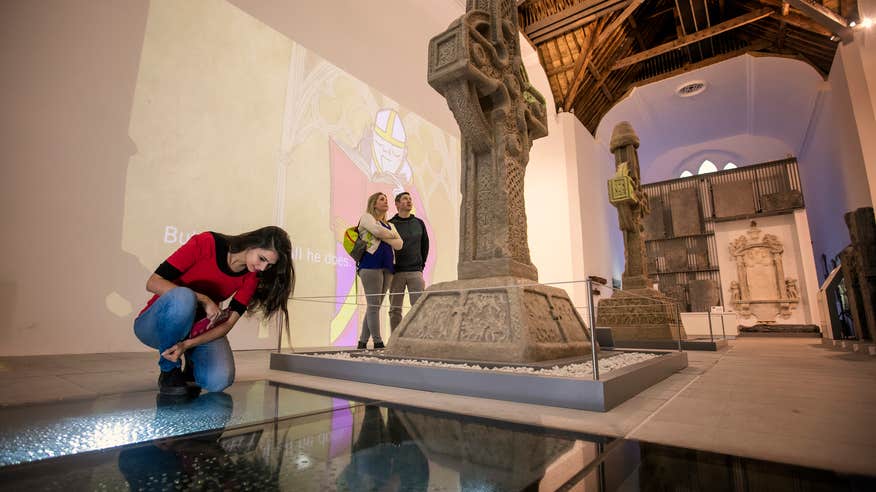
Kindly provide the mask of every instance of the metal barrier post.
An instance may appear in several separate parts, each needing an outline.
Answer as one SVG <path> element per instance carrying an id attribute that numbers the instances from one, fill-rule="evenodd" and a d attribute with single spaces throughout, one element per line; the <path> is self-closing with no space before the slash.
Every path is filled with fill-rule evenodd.
<path id="1" fill-rule="evenodd" d="M 678 325 L 678 350 L 683 352 L 682 345 L 682 335 L 681 337 L 682 324 L 680 316 L 680 305 L 676 302 L 675 304 L 676 318 Z"/>
<path id="2" fill-rule="evenodd" d="M 281 352 L 282 345 L 283 329 L 283 325 L 281 321 L 280 320 L 280 316 L 276 314 L 275 318 L 276 318 L 278 334 L 278 338 L 277 353 Z M 290 341 L 290 346 L 291 344 L 291 339 Z"/>
<path id="3" fill-rule="evenodd" d="M 727 338 L 726 335 L 724 320 L 724 318 L 723 313 L 724 315 L 723 309 L 722 311 L 719 315 L 721 321 L 722 329 L 722 335 L 724 340 L 726 341 Z"/>
<path id="4" fill-rule="evenodd" d="M 712 321 L 711 311 L 711 307 L 710 305 L 707 312 L 710 337 L 710 342 L 714 342 L 713 330 Z"/>
<path id="5" fill-rule="evenodd" d="M 588 293 L 588 309 L 590 329 L 591 345 L 593 379 L 597 381 L 599 380 L 598 362 L 596 347 L 597 346 L 595 329 L 596 319 L 594 306 L 593 287 L 593 277 L 588 277 L 586 281 L 586 285 Z"/>

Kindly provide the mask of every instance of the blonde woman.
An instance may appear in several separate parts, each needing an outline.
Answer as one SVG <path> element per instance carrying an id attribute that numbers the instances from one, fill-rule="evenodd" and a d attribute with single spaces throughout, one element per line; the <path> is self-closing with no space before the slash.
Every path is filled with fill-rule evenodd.
<path id="1" fill-rule="evenodd" d="M 403 242 L 393 224 L 387 222 L 388 200 L 385 194 L 378 192 L 368 198 L 366 211 L 359 220 L 358 232 L 367 245 L 366 250 L 358 265 L 358 272 L 366 297 L 367 305 L 366 314 L 358 344 L 358 349 L 366 349 L 369 337 L 373 340 L 375 349 L 385 348 L 380 333 L 379 310 L 391 282 L 394 271 L 394 251 L 402 248 Z"/>

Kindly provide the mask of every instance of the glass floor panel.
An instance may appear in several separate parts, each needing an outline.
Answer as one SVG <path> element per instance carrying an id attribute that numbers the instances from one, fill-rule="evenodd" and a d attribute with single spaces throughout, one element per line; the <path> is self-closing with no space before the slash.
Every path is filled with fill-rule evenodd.
<path id="1" fill-rule="evenodd" d="M 610 439 L 315 393 L 265 382 L 234 384 L 226 396 L 202 394 L 194 402 L 157 401 L 153 393 L 151 415 L 130 418 L 158 422 L 169 416 L 170 422 L 155 425 L 160 430 L 141 430 L 138 439 L 89 451 L 60 450 L 62 456 L 0 466 L 0 482 L 5 490 L 350 490 L 350 491 L 542 491 L 542 490 L 619 491 L 708 490 L 709 491 L 785 490 L 876 490 L 876 479 L 620 439 Z M 22 435 L 39 426 L 40 438 L 31 438 L 28 445 L 47 446 L 58 445 L 48 428 L 74 435 L 74 428 L 93 426 L 100 416 L 148 409 L 146 397 L 80 402 L 76 413 L 67 404 L 54 404 L 63 409 L 53 421 L 50 408 L 43 408 L 27 420 L 24 409 L 17 415 L 19 431 L 2 419 L 4 463 L 16 462 L 4 455 L 13 447 L 7 443 L 8 436 Z M 133 426 L 138 429 L 153 429 L 141 422 Z M 0 411 L 0 420 L 15 408 Z M 128 428 L 119 428 L 118 436 L 128 433 Z"/>
<path id="2" fill-rule="evenodd" d="M 0 466 L 27 462 L 193 433 L 260 423 L 267 421 L 311 414 L 363 403 L 368 400 L 352 401 L 314 393 L 280 388 L 265 381 L 237 382 L 223 393 L 204 393 L 196 398 L 159 396 L 155 391 L 129 393 L 105 396 L 94 399 L 35 404 L 0 408 Z"/>

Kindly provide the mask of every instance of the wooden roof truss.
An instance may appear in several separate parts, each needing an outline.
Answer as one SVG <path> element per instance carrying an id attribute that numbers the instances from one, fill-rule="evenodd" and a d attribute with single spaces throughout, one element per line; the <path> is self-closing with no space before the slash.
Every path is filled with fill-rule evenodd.
<path id="1" fill-rule="evenodd" d="M 632 88 L 707 66 L 746 53 L 789 57 L 811 64 L 824 78 L 829 72 L 838 43 L 851 40 L 850 20 L 858 18 L 857 2 L 853 0 L 524 0 L 517 3 L 521 31 L 533 45 L 546 72 L 558 111 L 572 111 L 592 134 L 602 117 Z"/>

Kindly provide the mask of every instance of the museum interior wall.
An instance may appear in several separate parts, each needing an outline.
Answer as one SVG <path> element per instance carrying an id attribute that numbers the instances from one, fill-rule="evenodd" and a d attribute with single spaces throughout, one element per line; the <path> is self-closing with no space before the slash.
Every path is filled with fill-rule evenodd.
<path id="1" fill-rule="evenodd" d="M 856 123 L 846 70 L 845 49 L 839 49 L 837 53 L 829 78 L 820 88 L 808 139 L 803 145 L 799 155 L 801 180 L 805 197 L 824 197 L 817 200 L 806 200 L 819 280 L 824 279 L 826 272 L 820 255 L 825 255 L 830 270 L 830 262 L 849 242 L 849 236 L 841 217 L 844 213 L 857 208 L 871 205 L 870 188 L 864 162 L 861 134 Z"/>
<path id="2" fill-rule="evenodd" d="M 146 300 L 145 281 L 156 265 L 197 229 L 235 233 L 276 222 L 288 228 L 301 250 L 298 295 L 333 295 L 340 291 L 335 239 L 327 160 L 333 156 L 355 167 L 356 144 L 380 107 L 396 110 L 412 137 L 408 155 L 414 170 L 413 184 L 429 204 L 430 220 L 443 237 L 432 271 L 432 282 L 454 278 L 457 256 L 459 133 L 444 100 L 425 83 L 427 43 L 465 9 L 459 2 L 388 1 L 381 10 L 353 0 L 337 2 L 219 1 L 187 3 L 168 16 L 169 2 L 0 2 L 0 67 L 4 74 L 0 92 L 5 110 L 0 136 L 3 179 L 4 230 L 13 232 L 0 248 L 7 261 L 0 270 L 0 355 L 113 352 L 146 350 L 130 331 L 132 320 Z M 532 258 L 545 282 L 579 279 L 592 274 L 618 279 L 624 264 L 616 215 L 605 196 L 605 182 L 614 170 L 607 147 L 613 120 L 621 118 L 672 128 L 686 113 L 635 109 L 633 113 L 610 113 L 595 138 L 570 113 L 549 116 L 552 136 L 536 141 L 527 171 L 526 196 Z M 861 207 L 872 202 L 874 151 L 862 136 L 872 123 L 874 83 L 873 52 L 855 44 L 841 52 L 859 64 L 845 70 L 850 97 L 835 108 L 827 102 L 842 88 L 828 90 L 810 134 L 811 143 L 800 156 L 801 172 L 820 156 L 835 154 L 830 141 L 858 131 L 858 155 L 852 142 L 841 141 L 847 157 L 827 173 L 803 177 L 804 186 L 835 176 L 830 200 L 806 200 L 816 257 L 844 244 L 821 243 L 832 237 L 847 237 L 837 200 Z M 660 156 L 668 172 L 711 149 L 765 160 L 771 134 L 732 131 L 721 122 L 703 139 L 677 132 L 661 140 L 661 152 L 644 139 L 639 153 L 651 161 Z M 354 323 L 335 329 L 337 305 L 292 305 L 294 346 L 323 346 L 344 341 Z M 276 326 L 249 317 L 230 336 L 234 348 L 267 348 L 276 344 Z M 293 76 L 329 77 L 334 84 L 310 84 L 322 97 L 313 99 L 293 90 Z M 546 97 L 551 91 L 530 50 L 525 58 L 532 82 Z M 320 111 L 317 133 L 305 135 L 294 119 L 303 111 Z M 341 131 L 330 149 L 326 136 L 339 120 L 354 121 L 358 127 Z M 578 286 L 567 289 L 578 306 L 586 293 Z M 778 159 L 799 147 L 788 144 L 774 147 Z M 860 98 L 869 99 L 869 110 L 857 110 Z M 836 117 L 844 121 L 839 129 L 829 124 Z M 362 107 L 337 102 L 363 100 Z M 651 172 L 643 158 L 643 175 Z"/>
<path id="3" fill-rule="evenodd" d="M 306 245 L 298 261 L 298 295 L 332 295 L 334 241 L 328 193 L 317 184 L 328 177 L 325 139 L 308 138 L 290 151 L 290 120 L 306 98 L 290 89 L 294 73 L 332 76 L 335 84 L 321 88 L 321 128 L 331 126 L 331 116 L 341 114 L 367 128 L 371 120 L 329 101 L 357 96 L 369 101 L 370 107 L 396 107 L 421 147 L 432 141 L 430 151 L 409 148 L 417 190 L 430 199 L 430 223 L 440 232 L 433 243 L 440 254 L 432 268 L 432 282 L 455 278 L 458 228 L 459 131 L 445 101 L 425 83 L 427 42 L 465 9 L 457 2 L 414 2 L 398 0 L 385 9 L 373 9 L 361 2 L 195 2 L 169 12 L 167 1 L 114 4 L 5 2 L 0 11 L 4 23 L 2 56 L 3 86 L 3 199 L 8 211 L 3 224 L 21 240 L 3 242 L 2 253 L 13 260 L 0 270 L 0 288 L 3 292 L 0 355 L 115 352 L 147 350 L 131 333 L 132 320 L 148 298 L 144 281 L 157 265 L 195 230 L 243 232 L 281 219 L 297 244 L 312 244 L 321 261 L 308 257 Z M 589 169 L 590 154 L 571 154 L 564 135 L 578 123 L 550 117 L 552 136 L 536 142 L 528 171 L 526 194 L 532 256 L 544 282 L 578 279 L 587 271 L 610 276 L 611 251 L 580 230 L 582 209 L 608 220 L 609 205 L 595 199 L 580 207 L 578 171 Z M 294 346 L 325 346 L 343 340 L 332 333 L 336 306 L 314 303 L 292 305 Z M 234 348 L 267 348 L 276 345 L 276 325 L 245 317 L 230 336 Z M 534 83 L 545 94 L 551 94 L 531 50 L 527 60 Z M 351 131 L 336 140 L 352 156 L 359 133 Z"/>

